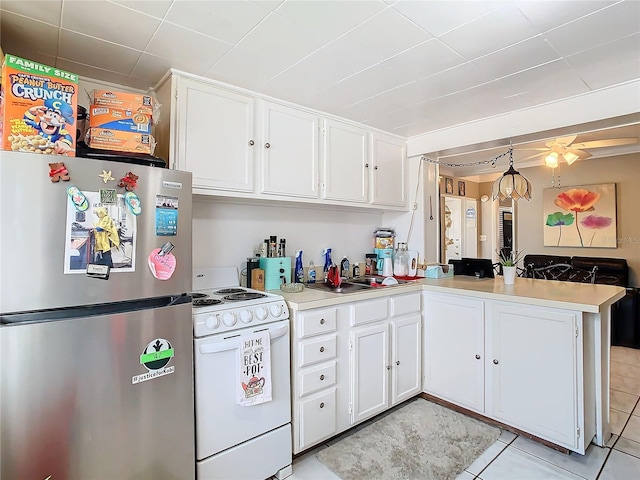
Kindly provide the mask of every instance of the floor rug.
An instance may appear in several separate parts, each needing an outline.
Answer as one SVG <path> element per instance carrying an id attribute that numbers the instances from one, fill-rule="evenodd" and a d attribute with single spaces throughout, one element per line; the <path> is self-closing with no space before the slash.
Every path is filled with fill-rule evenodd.
<path id="1" fill-rule="evenodd" d="M 316 457 L 343 480 L 398 480 L 402 479 L 439 480 L 453 479 L 474 461 L 482 452 L 496 441 L 500 434 L 500 429 L 423 399 L 419 398 L 319 452 Z"/>

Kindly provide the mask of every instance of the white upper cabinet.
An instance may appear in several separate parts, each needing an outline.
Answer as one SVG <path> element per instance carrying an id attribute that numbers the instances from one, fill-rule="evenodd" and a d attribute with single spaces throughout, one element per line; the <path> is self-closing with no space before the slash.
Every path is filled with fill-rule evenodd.
<path id="1" fill-rule="evenodd" d="M 350 124 L 334 120 L 326 119 L 324 123 L 323 168 L 323 195 L 324 199 L 352 202 L 364 204 L 368 203 L 369 181 L 369 170 L 370 166 L 368 142 L 368 131 L 363 128 Z"/>
<path id="2" fill-rule="evenodd" d="M 254 111 L 254 99 L 249 96 L 221 89 L 187 78 L 180 78 L 177 85 L 177 98 L 179 106 L 175 125 L 177 141 L 174 150 L 177 168 L 193 172 L 193 187 L 250 192 L 254 190 Z"/>
<path id="3" fill-rule="evenodd" d="M 262 131 L 260 148 L 261 152 L 261 193 L 314 198 L 318 198 L 319 176 L 318 168 L 319 134 L 319 119 L 318 115 L 294 108 L 265 101 L 262 106 Z"/>
<path id="4" fill-rule="evenodd" d="M 374 205 L 394 207 L 406 207 L 406 142 L 401 139 L 380 133 L 374 132 L 371 136 L 372 167 L 371 172 L 371 203 Z"/>

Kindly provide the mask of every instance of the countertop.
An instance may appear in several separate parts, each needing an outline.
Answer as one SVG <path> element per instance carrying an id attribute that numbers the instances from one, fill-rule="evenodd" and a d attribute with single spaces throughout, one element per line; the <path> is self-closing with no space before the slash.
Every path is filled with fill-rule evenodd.
<path id="1" fill-rule="evenodd" d="M 505 285 L 502 276 L 494 279 L 462 276 L 436 279 L 424 278 L 410 283 L 343 294 L 332 293 L 308 288 L 299 293 L 285 293 L 278 290 L 270 291 L 284 297 L 292 309 L 303 310 L 358 301 L 392 295 L 421 291 L 426 291 L 519 303 L 546 307 L 576 310 L 591 313 L 599 313 L 625 295 L 625 288 L 615 286 L 523 278 L 516 278 L 514 285 Z"/>

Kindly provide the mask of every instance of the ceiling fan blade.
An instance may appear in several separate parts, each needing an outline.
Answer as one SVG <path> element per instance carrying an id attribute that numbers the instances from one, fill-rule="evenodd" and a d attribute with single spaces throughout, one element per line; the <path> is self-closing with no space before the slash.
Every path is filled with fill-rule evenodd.
<path id="1" fill-rule="evenodd" d="M 626 138 L 609 139 L 577 143 L 570 146 L 577 148 L 598 148 L 618 146 L 634 144 L 638 142 L 638 138 L 634 137 Z"/>
<path id="2" fill-rule="evenodd" d="M 592 156 L 593 155 L 588 152 L 583 150 L 580 150 L 572 146 L 570 147 L 565 148 L 565 152 L 568 152 L 573 154 L 579 157 L 582 159 L 588 158 Z"/>
<path id="3" fill-rule="evenodd" d="M 577 137 L 577 135 L 573 135 L 571 136 L 561 137 L 557 138 L 552 142 L 554 145 L 565 146 L 565 147 L 570 145 Z"/>

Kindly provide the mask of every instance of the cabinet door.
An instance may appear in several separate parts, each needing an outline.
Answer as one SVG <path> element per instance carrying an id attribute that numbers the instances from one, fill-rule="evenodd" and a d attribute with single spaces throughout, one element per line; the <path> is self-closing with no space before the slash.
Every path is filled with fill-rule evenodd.
<path id="1" fill-rule="evenodd" d="M 328 438 L 336 433 L 336 389 L 332 388 L 321 392 L 305 399 L 299 401 L 299 444 L 293 446 L 296 453 L 316 443 L 324 438 Z"/>
<path id="2" fill-rule="evenodd" d="M 487 370 L 492 392 L 491 403 L 492 417 L 563 446 L 583 450 L 584 439 L 579 438 L 578 428 L 583 427 L 578 422 L 578 398 L 582 398 L 582 385 L 577 379 L 582 377 L 581 313 L 503 304 L 494 304 L 489 334 L 492 342 L 488 345 Z"/>
<path id="3" fill-rule="evenodd" d="M 484 412 L 484 306 L 483 301 L 438 294 L 425 294 L 425 302 L 424 311 L 425 321 L 423 341 L 424 345 L 424 391 L 469 409 L 479 412 Z"/>
<path id="4" fill-rule="evenodd" d="M 405 142 L 394 137 L 373 133 L 371 142 L 372 158 L 372 204 L 384 206 L 406 207 L 406 146 Z"/>
<path id="5" fill-rule="evenodd" d="M 392 347 L 391 351 L 392 355 L 392 379 L 391 405 L 399 403 L 421 392 L 421 317 L 418 313 L 412 315 L 395 319 L 391 323 Z"/>
<path id="6" fill-rule="evenodd" d="M 253 115 L 254 101 L 252 97 L 228 91 L 185 78 L 180 78 L 178 84 L 178 115 L 176 136 L 178 145 L 177 151 L 179 168 L 193 173 L 193 187 L 250 192 L 254 190 L 253 163 L 253 154 L 254 120 Z"/>
<path id="7" fill-rule="evenodd" d="M 354 328 L 351 333 L 352 362 L 351 360 L 352 376 L 352 425 L 383 411 L 388 408 L 388 383 L 390 366 L 389 349 L 389 324 L 385 322 L 376 325 Z"/>
<path id="8" fill-rule="evenodd" d="M 261 187 L 262 193 L 312 198 L 318 198 L 318 148 L 319 116 L 300 110 L 269 102 L 264 102 L 263 115 L 263 131 L 261 149 L 262 178 Z"/>
<path id="9" fill-rule="evenodd" d="M 326 119 L 324 123 L 323 180 L 323 198 L 333 200 L 345 201 L 361 203 L 368 203 L 369 169 L 370 164 L 367 137 L 367 130 L 353 125 L 332 120 Z"/>

